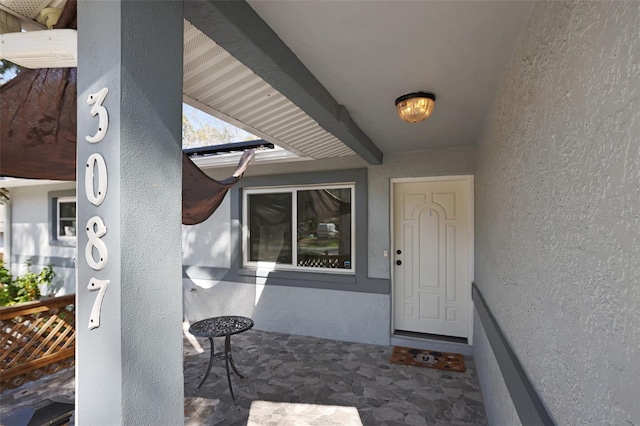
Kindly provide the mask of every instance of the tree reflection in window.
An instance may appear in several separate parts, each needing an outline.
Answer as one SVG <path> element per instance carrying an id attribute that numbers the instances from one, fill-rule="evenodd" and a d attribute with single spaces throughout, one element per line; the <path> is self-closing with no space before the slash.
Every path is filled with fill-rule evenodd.
<path id="1" fill-rule="evenodd" d="M 295 269 L 320 268 L 349 270 L 353 268 L 352 255 L 352 235 L 353 229 L 352 206 L 353 186 L 346 187 L 308 188 L 288 188 L 280 190 L 249 190 L 247 197 L 247 206 L 249 234 L 247 261 L 252 262 L 272 262 Z"/>
<path id="2" fill-rule="evenodd" d="M 299 190 L 297 194 L 297 244 L 298 266 L 350 269 L 351 262 L 351 188 L 341 189 Z"/>

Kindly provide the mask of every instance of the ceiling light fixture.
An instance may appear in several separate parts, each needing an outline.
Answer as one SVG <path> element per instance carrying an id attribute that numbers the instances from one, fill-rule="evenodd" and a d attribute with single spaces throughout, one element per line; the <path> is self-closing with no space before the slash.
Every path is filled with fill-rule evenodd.
<path id="1" fill-rule="evenodd" d="M 418 92 L 404 95 L 396 99 L 395 103 L 399 117 L 403 120 L 410 123 L 417 123 L 427 119 L 433 110 L 435 101 L 435 96 L 433 93 L 425 92 Z"/>

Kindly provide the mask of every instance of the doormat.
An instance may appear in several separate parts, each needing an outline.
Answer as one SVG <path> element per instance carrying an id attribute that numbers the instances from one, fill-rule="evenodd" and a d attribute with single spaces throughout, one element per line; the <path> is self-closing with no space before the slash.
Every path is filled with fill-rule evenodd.
<path id="1" fill-rule="evenodd" d="M 393 363 L 404 365 L 409 365 L 429 368 L 433 368 L 448 371 L 465 372 L 466 368 L 464 362 L 462 354 L 441 352 L 426 350 L 415 349 L 404 347 L 394 346 L 390 361 Z"/>

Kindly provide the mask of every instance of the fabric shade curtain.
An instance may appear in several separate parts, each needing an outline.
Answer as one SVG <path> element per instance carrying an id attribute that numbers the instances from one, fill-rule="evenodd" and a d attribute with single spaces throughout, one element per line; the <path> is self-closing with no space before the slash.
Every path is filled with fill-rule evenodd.
<path id="1" fill-rule="evenodd" d="M 0 169 L 2 176 L 22 178 L 73 181 L 76 177 L 76 80 L 77 72 L 75 68 L 55 68 L 51 69 L 30 69 L 21 71 L 14 79 L 0 87 L 0 95 L 2 99 L 0 126 L 1 151 L 0 156 Z"/>
<path id="2" fill-rule="evenodd" d="M 15 78 L 0 87 L 0 175 L 6 177 L 76 181 L 77 97 L 77 68 L 50 68 L 22 70 Z M 210 178 L 183 153 L 183 203 L 182 223 L 189 225 L 200 223 L 207 219 L 219 206 L 230 187 L 239 181 L 253 155 L 253 149 L 243 155 L 234 174 L 228 178 L 220 181 Z M 68 0 L 55 27 L 76 29 L 76 0 Z"/>
<path id="3" fill-rule="evenodd" d="M 77 68 L 50 68 L 48 69 L 24 69 L 13 79 L 0 87 L 0 97 L 2 101 L 0 105 L 0 175 L 10 177 L 61 180 L 75 180 L 77 122 L 76 117 L 77 87 Z M 68 0 L 55 27 L 77 29 L 77 7 L 75 0 Z"/>
<path id="4" fill-rule="evenodd" d="M 208 176 L 196 165 L 191 161 L 187 155 L 183 154 L 182 187 L 182 223 L 186 225 L 192 225 L 200 223 L 207 219 L 220 205 L 229 189 L 240 180 L 254 154 L 254 150 L 247 150 L 243 154 L 234 173 L 231 177 L 218 181 Z"/>

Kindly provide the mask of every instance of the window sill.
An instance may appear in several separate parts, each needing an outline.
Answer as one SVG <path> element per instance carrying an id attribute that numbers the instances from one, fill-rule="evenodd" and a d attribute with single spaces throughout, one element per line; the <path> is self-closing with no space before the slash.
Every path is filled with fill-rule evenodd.
<path id="1" fill-rule="evenodd" d="M 70 247 L 76 247 L 76 241 L 74 240 L 51 240 L 50 243 L 51 246 Z"/>
<path id="2" fill-rule="evenodd" d="M 356 284 L 356 278 L 355 271 L 348 273 L 334 273 L 322 271 L 283 270 L 262 270 L 250 267 L 238 268 L 238 275 L 241 276 L 273 279 L 277 280 L 298 281 L 315 281 L 324 282 L 329 281 L 341 284 Z"/>

